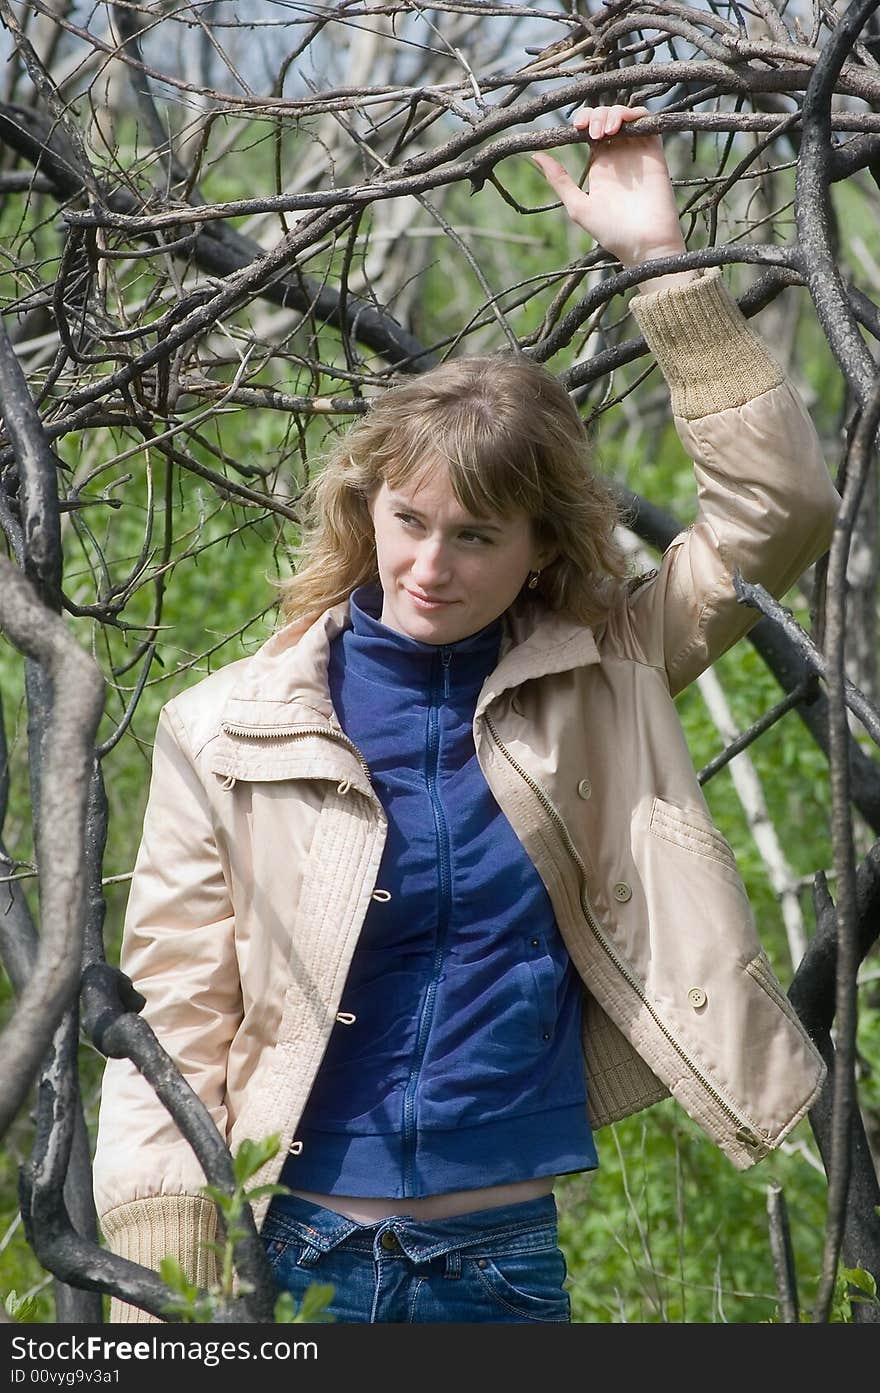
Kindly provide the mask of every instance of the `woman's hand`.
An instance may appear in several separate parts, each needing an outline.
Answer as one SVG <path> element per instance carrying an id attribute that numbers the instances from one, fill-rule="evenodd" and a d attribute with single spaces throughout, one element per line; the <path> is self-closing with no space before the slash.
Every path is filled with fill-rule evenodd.
<path id="1" fill-rule="evenodd" d="M 630 136 L 614 139 L 623 124 L 649 114 L 645 107 L 614 106 L 580 107 L 571 118 L 576 128 L 588 131 L 592 146 L 587 189 L 581 189 L 555 157 L 535 152 L 532 157 L 562 202 L 571 219 L 628 267 L 659 257 L 687 251 L 660 136 Z M 654 289 L 672 282 L 673 277 L 662 277 L 642 288 Z M 676 274 L 674 281 L 690 280 L 695 272 Z"/>

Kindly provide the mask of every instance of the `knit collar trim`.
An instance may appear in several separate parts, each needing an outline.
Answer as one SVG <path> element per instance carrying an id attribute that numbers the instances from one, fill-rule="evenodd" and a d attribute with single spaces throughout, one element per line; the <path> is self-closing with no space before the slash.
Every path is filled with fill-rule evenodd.
<path id="1" fill-rule="evenodd" d="M 497 664 L 503 627 L 500 617 L 475 633 L 448 645 L 428 644 L 399 632 L 380 621 L 384 594 L 377 584 L 368 584 L 358 588 L 350 597 L 349 614 L 351 626 L 338 636 L 347 671 L 354 671 L 358 676 L 382 685 L 424 693 L 437 683 L 441 675 L 444 696 L 479 692 L 486 678 Z"/>

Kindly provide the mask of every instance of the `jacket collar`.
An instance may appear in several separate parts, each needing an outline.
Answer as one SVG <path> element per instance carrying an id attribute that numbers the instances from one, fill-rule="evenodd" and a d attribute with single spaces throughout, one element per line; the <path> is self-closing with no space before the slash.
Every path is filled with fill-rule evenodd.
<path id="1" fill-rule="evenodd" d="M 221 711 L 221 732 L 210 761 L 213 771 L 239 778 L 285 778 L 316 773 L 314 761 L 319 748 L 327 777 L 345 779 L 368 792 L 367 777 L 353 747 L 348 745 L 331 704 L 328 680 L 330 643 L 350 622 L 348 600 L 331 608 L 314 621 L 298 621 L 279 629 L 245 664 Z M 475 720 L 506 691 L 527 681 L 599 662 L 599 654 L 593 630 L 528 601 L 507 611 L 504 621 L 498 664 L 485 681 L 476 707 Z M 267 747 L 265 737 L 303 736 L 281 757 L 277 745 Z"/>
<path id="2" fill-rule="evenodd" d="M 239 679 L 229 694 L 221 715 L 221 725 L 289 725 L 292 721 L 313 722 L 316 717 L 334 723 L 335 719 L 329 694 L 328 671 L 330 643 L 350 623 L 347 601 L 328 610 L 315 621 L 299 620 L 280 629 L 243 665 Z"/>
<path id="3" fill-rule="evenodd" d="M 506 691 L 527 681 L 564 672 L 599 662 L 600 656 L 593 630 L 561 614 L 528 602 L 524 605 L 514 605 L 506 615 L 498 665 L 485 681 L 474 716 L 479 717 L 488 706 Z"/>
<path id="4" fill-rule="evenodd" d="M 273 724 L 289 724 L 292 712 L 280 708 L 303 705 L 312 714 L 333 721 L 328 681 L 329 649 L 334 638 L 350 624 L 348 600 L 327 610 L 316 621 L 297 621 L 277 631 L 242 668 L 242 674 L 230 694 L 222 714 L 223 723 L 236 723 L 240 715 L 250 725 L 256 716 Z M 532 602 L 512 607 L 505 616 L 498 664 L 486 680 L 480 700 L 481 708 L 510 688 L 527 681 L 599 662 L 599 654 L 593 630 Z"/>

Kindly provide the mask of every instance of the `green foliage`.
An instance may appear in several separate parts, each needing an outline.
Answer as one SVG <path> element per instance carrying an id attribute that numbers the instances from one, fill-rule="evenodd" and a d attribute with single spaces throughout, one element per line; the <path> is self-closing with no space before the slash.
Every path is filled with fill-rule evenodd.
<path id="1" fill-rule="evenodd" d="M 32 1323 L 38 1318 L 39 1304 L 35 1297 L 19 1297 L 17 1291 L 13 1290 L 6 1295 L 4 1304 L 7 1315 L 14 1321 L 24 1323 Z"/>
<path id="2" fill-rule="evenodd" d="M 326 1284 L 311 1283 L 304 1292 L 298 1311 L 292 1295 L 288 1292 L 281 1293 L 276 1302 L 274 1312 L 275 1323 L 323 1323 L 332 1322 L 335 1318 L 327 1312 L 326 1308 L 334 1295 L 334 1286 Z"/>
<path id="3" fill-rule="evenodd" d="M 737 1172 L 671 1099 L 596 1134 L 601 1165 L 592 1182 L 578 1176 L 564 1177 L 557 1188 L 561 1242 L 567 1257 L 573 1320 L 585 1323 L 751 1323 L 773 1318 L 777 1302 L 767 1230 L 766 1187 L 774 1181 L 786 1192 L 802 1302 L 809 1302 L 821 1264 L 825 1193 L 825 1176 L 806 1163 L 800 1149 L 774 1154 L 749 1172 Z M 807 1147 L 808 1128 L 801 1126 L 791 1140 Z"/>
<path id="4" fill-rule="evenodd" d="M 166 1308 L 166 1313 L 170 1316 L 175 1316 L 185 1323 L 208 1323 L 212 1321 L 216 1308 L 216 1301 L 213 1292 L 202 1293 L 199 1287 L 188 1280 L 179 1260 L 172 1256 L 165 1256 L 159 1264 L 159 1274 L 174 1296 Z"/>
<path id="5" fill-rule="evenodd" d="M 269 578 L 288 574 L 296 530 L 143 448 L 117 468 L 116 454 L 144 444 L 140 435 L 108 427 L 63 437 L 55 444 L 63 469 L 80 475 L 106 467 L 84 491 L 89 507 L 64 519 L 65 592 L 82 607 L 124 582 L 144 548 L 148 559 L 124 611 L 128 631 L 72 619 L 71 629 L 95 654 L 108 679 L 107 707 L 98 739 L 110 737 L 132 698 L 140 667 L 125 668 L 150 624 L 158 623 L 156 653 L 131 727 L 103 764 L 111 817 L 104 875 L 125 878 L 135 860 L 147 791 L 153 734 L 162 703 L 212 671 L 251 652 L 270 635 L 276 618 Z M 766 1232 L 764 1189 L 771 1177 L 783 1185 L 788 1200 L 803 1307 L 808 1308 L 820 1268 L 826 1181 L 809 1161 L 811 1134 L 803 1123 L 784 1151 L 747 1174 L 736 1171 L 671 1101 L 598 1134 L 602 1167 L 589 1189 L 581 1177 L 564 1177 L 558 1191 L 575 1321 L 768 1321 L 777 1305 Z M 826 760 L 795 713 L 790 713 L 749 750 L 788 861 L 804 882 L 803 909 L 811 924 L 808 877 L 831 864 Z M 564 270 L 585 253 L 585 238 L 562 217 L 523 217 L 488 182 L 475 198 L 459 185 L 445 191 L 442 206 L 494 294 L 545 271 Z M 594 419 L 597 461 L 607 473 L 670 510 L 685 525 L 694 515 L 693 480 L 654 370 L 639 397 Z M 236 406 L 183 437 L 193 461 L 242 482 L 225 460 L 271 467 L 280 492 L 294 491 L 318 465 L 328 434 L 348 422 Z M 429 343 L 448 335 L 454 351 L 487 351 L 499 346 L 499 330 L 473 268 L 439 237 L 406 326 Z M 52 1321 L 52 1291 L 16 1220 L 16 1173 L 32 1142 L 25 1114 L 8 1134 L 0 1160 L 0 1284 L 21 1319 Z M 737 855 L 765 946 L 784 984 L 792 970 L 778 901 L 726 771 L 704 789 L 710 808 Z M 161 1271 L 181 1318 L 203 1322 L 231 1290 L 231 1252 L 245 1202 L 264 1191 L 246 1186 L 268 1157 L 270 1141 L 244 1143 L 235 1156 L 235 1195 L 208 1190 L 228 1222 L 218 1289 L 202 1297 L 170 1258 Z M 0 639 L 0 681 L 10 742 L 11 803 L 3 834 L 11 856 L 32 860 L 21 660 Z M 275 156 L 265 123 L 244 123 L 222 162 L 206 161 L 201 191 L 210 202 L 273 186 Z M 843 384 L 814 315 L 806 312 L 798 328 L 796 370 L 821 433 L 837 451 Z M 778 686 L 748 642 L 741 642 L 716 667 L 739 726 L 745 728 L 781 696 Z M 62 237 L 54 218 L 33 231 L 34 267 L 5 271 L 0 294 L 10 298 L 45 288 L 57 272 Z M 860 1097 L 867 1114 L 880 1115 L 880 993 L 859 1002 Z M 281 343 L 248 382 L 288 392 L 338 390 L 338 383 L 285 353 Z M 696 687 L 679 697 L 678 707 L 697 768 L 718 752 L 719 737 Z M 525 155 L 504 162 L 504 185 L 524 207 L 546 206 L 547 187 Z M 834 189 L 841 238 L 873 239 L 864 201 L 845 180 Z M 538 327 L 560 282 L 516 308 L 512 291 L 499 300 L 523 341 Z M 80 1058 L 85 1119 L 93 1136 L 103 1060 L 84 1041 Z M 116 962 L 128 885 L 124 879 L 105 886 L 107 957 Z M 327 1288 L 311 1287 L 298 1313 L 290 1296 L 279 1297 L 276 1321 L 320 1320 Z M 833 1319 L 848 1320 L 851 1298 L 877 1299 L 854 1268 L 839 1279 Z M 309 274 L 334 286 L 347 247 L 330 243 L 309 261 Z M 346 354 L 335 330 L 316 324 L 311 359 L 345 364 Z M 20 209 L 10 195 L 0 213 L 0 243 L 14 246 Z M 589 350 L 586 327 L 549 365 L 559 373 Z M 134 121 L 120 132 L 120 163 L 139 159 L 139 129 Z M 607 315 L 609 342 L 633 332 L 621 301 Z M 119 290 L 123 303 L 148 294 L 150 271 L 145 267 Z M 613 392 L 624 392 L 645 369 L 644 359 L 614 374 Z M 368 208 L 357 227 L 365 259 L 374 221 Z M 410 234 L 434 229 L 426 213 L 414 205 Z M 231 339 L 249 330 L 247 309 L 226 324 Z M 284 159 L 296 160 L 299 131 L 285 134 Z M 737 267 L 725 274 L 740 289 L 755 272 Z M 233 380 L 234 362 L 212 369 L 215 381 Z M 10 988 L 0 981 L 0 1020 L 10 1006 Z M 182 423 L 196 414 L 183 399 L 174 418 Z M 585 399 L 588 413 L 608 384 L 601 382 Z M 35 881 L 21 881 L 36 916 Z M 567 149 L 562 157 L 574 173 L 580 153 Z M 132 486 L 118 487 L 123 470 L 132 474 Z"/>
<path id="6" fill-rule="evenodd" d="M 263 1184 L 247 1188 L 249 1182 L 278 1152 L 281 1140 L 276 1133 L 260 1140 L 244 1139 L 233 1155 L 234 1188 L 231 1194 L 216 1186 L 206 1185 L 201 1189 L 217 1206 L 222 1221 L 223 1241 L 209 1244 L 219 1257 L 220 1281 L 203 1292 L 187 1278 L 178 1260 L 168 1255 L 160 1263 L 160 1274 L 172 1294 L 165 1313 L 187 1323 L 208 1323 L 215 1320 L 224 1305 L 238 1295 L 245 1295 L 251 1288 L 243 1281 L 235 1281 L 234 1248 L 247 1232 L 243 1222 L 246 1205 L 259 1198 L 288 1192 L 284 1185 Z M 314 1283 L 307 1288 L 298 1311 L 289 1293 L 282 1293 L 275 1303 L 274 1317 L 275 1323 L 300 1323 L 334 1319 L 324 1312 L 333 1295 L 333 1287 Z"/>
<path id="7" fill-rule="evenodd" d="M 880 1304 L 878 1300 L 878 1288 L 876 1279 L 873 1274 L 860 1267 L 858 1268 L 844 1268 L 842 1274 L 847 1283 L 856 1288 L 860 1296 L 852 1299 L 861 1299 L 875 1305 Z"/>
<path id="8" fill-rule="evenodd" d="M 51 1322 L 54 1318 L 54 1305 L 49 1275 L 42 1267 L 26 1239 L 17 1204 L 18 1169 L 32 1143 L 28 1117 L 21 1116 L 13 1122 L 0 1147 L 0 1293 L 18 1293 L 17 1301 L 28 1301 L 31 1312 L 26 1318 L 29 1322 Z"/>
<path id="9" fill-rule="evenodd" d="M 831 1321 L 835 1323 L 852 1323 L 854 1317 L 853 1308 L 857 1305 L 880 1307 L 876 1280 L 871 1273 L 862 1268 L 849 1268 L 841 1266 L 837 1275 L 831 1305 Z M 807 1315 L 802 1315 L 802 1319 L 808 1319 Z"/>

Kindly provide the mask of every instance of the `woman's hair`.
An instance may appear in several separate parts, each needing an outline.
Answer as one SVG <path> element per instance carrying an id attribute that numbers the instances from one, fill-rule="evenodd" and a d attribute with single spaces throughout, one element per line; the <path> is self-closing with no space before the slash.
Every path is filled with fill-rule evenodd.
<path id="1" fill-rule="evenodd" d="M 286 621 L 316 616 L 366 582 L 379 580 L 369 502 L 382 483 L 397 489 L 439 467 L 447 468 L 457 501 L 475 516 L 526 511 L 539 544 L 549 544 L 557 555 L 541 573 L 537 590 L 527 593 L 589 625 L 605 616 L 614 588 L 608 582 L 625 577 L 628 562 L 613 533 L 619 514 L 609 487 L 592 472 L 585 428 L 565 389 L 548 370 L 519 353 L 453 359 L 417 377 L 398 380 L 337 443 L 302 499 L 303 532 L 296 574 L 279 584 Z"/>

